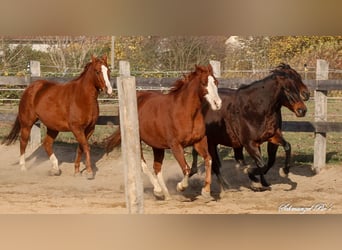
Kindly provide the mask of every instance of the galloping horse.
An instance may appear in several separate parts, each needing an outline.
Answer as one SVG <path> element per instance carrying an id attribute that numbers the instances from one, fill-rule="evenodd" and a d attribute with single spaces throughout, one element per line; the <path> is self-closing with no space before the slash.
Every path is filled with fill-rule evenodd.
<path id="1" fill-rule="evenodd" d="M 229 187 L 228 183 L 222 176 L 220 172 L 221 165 L 217 149 L 217 144 L 233 147 L 236 161 L 240 164 L 244 164 L 243 147 L 245 147 L 257 165 L 258 169 L 248 169 L 248 173 L 249 177 L 252 181 L 252 190 L 265 190 L 269 185 L 264 178 L 264 174 L 273 166 L 277 149 L 279 145 L 283 146 L 286 153 L 285 166 L 283 170 L 285 175 L 289 172 L 291 151 L 291 146 L 282 136 L 281 127 L 282 123 L 281 112 L 281 106 L 285 106 L 295 113 L 299 117 L 305 116 L 306 111 L 306 107 L 302 100 L 308 100 L 310 95 L 309 91 L 303 82 L 299 74 L 288 65 L 281 64 L 272 71 L 270 75 L 263 79 L 246 86 L 242 86 L 238 90 L 226 89 L 220 89 L 219 92 L 223 102 L 223 108 L 218 112 L 212 112 L 206 108 L 202 109 L 205 114 L 206 128 L 206 132 L 208 139 L 208 149 L 211 155 L 213 162 L 212 167 L 213 171 L 217 176 L 224 189 Z M 259 146 L 266 141 L 268 142 L 268 151 L 269 159 L 266 167 L 262 159 Z M 193 163 L 191 171 L 191 175 L 197 172 L 197 154 L 193 150 Z M 261 186 L 257 184 L 258 180 L 255 176 L 256 174 L 260 175 L 261 181 Z"/>
<path id="2" fill-rule="evenodd" d="M 28 141 L 31 129 L 34 123 L 39 119 L 47 128 L 47 134 L 44 140 L 43 144 L 46 151 L 52 164 L 52 174 L 60 175 L 61 171 L 58 166 L 58 161 L 52 149 L 53 142 L 60 131 L 71 131 L 74 135 L 79 143 L 75 164 L 75 175 L 81 174 L 79 169 L 82 153 L 85 153 L 86 161 L 86 168 L 88 180 L 94 178 L 94 174 L 91 166 L 90 151 L 88 140 L 94 131 L 96 122 L 99 114 L 99 108 L 97 100 L 99 91 L 107 89 L 108 94 L 112 94 L 112 88 L 109 79 L 109 72 L 107 64 L 107 57 L 97 58 L 92 56 L 92 60 L 85 67 L 79 77 L 65 84 L 57 83 L 45 80 L 38 80 L 32 83 L 27 87 L 22 96 L 19 105 L 19 112 L 11 131 L 2 143 L 11 144 L 18 138 L 20 133 L 20 160 L 21 170 L 26 170 L 25 163 L 25 151 Z"/>
<path id="3" fill-rule="evenodd" d="M 212 110 L 218 110 L 221 106 L 221 100 L 218 94 L 217 85 L 219 84 L 213 74 L 212 66 L 196 66 L 195 71 L 187 75 L 182 79 L 176 81 L 169 93 L 163 94 L 159 92 L 147 91 L 138 92 L 137 97 L 140 136 L 140 140 L 152 147 L 154 156 L 154 173 L 149 170 L 142 154 L 142 170 L 149 178 L 154 187 L 154 193 L 157 198 L 171 199 L 170 195 L 163 179 L 161 168 L 164 157 L 165 149 L 171 149 L 172 152 L 180 166 L 184 175 L 183 180 L 177 184 L 177 191 L 183 191 L 188 185 L 188 181 L 190 168 L 185 159 L 184 154 L 184 148 L 193 145 L 196 150 L 205 160 L 206 173 L 205 184 L 202 190 L 202 195 L 207 198 L 210 196 L 211 172 L 211 158 L 208 152 L 207 145 L 207 138 L 205 134 L 205 126 L 204 119 L 201 109 L 203 102 L 208 101 Z M 119 129 L 107 139 L 107 150 L 108 152 L 120 143 L 121 138 Z"/>

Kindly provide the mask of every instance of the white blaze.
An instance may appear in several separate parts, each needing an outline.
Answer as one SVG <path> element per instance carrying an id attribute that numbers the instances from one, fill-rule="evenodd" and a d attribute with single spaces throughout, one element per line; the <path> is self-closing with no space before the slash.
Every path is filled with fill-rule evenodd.
<path id="1" fill-rule="evenodd" d="M 213 110 L 218 110 L 221 108 L 222 102 L 222 101 L 218 94 L 218 89 L 215 83 L 215 81 L 213 77 L 212 76 L 208 76 L 208 87 L 207 85 L 208 94 L 205 95 L 206 100 L 208 101 L 210 105 Z"/>
<path id="2" fill-rule="evenodd" d="M 112 89 L 111 84 L 109 80 L 107 72 L 108 72 L 108 68 L 106 66 L 102 65 L 101 67 L 102 75 L 103 73 L 103 78 L 104 78 L 107 89 L 107 93 L 110 94 L 112 93 Z"/>

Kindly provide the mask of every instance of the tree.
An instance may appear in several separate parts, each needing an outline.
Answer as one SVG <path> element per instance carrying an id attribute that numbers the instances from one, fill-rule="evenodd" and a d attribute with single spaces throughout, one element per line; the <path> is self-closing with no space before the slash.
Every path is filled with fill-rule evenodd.
<path id="1" fill-rule="evenodd" d="M 159 56 L 161 63 L 160 67 L 166 70 L 187 71 L 192 69 L 195 64 L 208 64 L 210 60 L 218 60 L 222 61 L 224 58 L 225 43 L 226 37 L 210 36 L 205 37 L 191 36 L 170 36 L 172 37 L 159 38 L 160 43 Z"/>
<path id="2" fill-rule="evenodd" d="M 11 43 L 11 39 L 7 37 L 0 37 L 0 72 L 5 75 L 12 74 L 24 74 L 28 64 L 29 58 L 31 54 L 31 46 L 22 42 L 15 43 Z"/>
<path id="3" fill-rule="evenodd" d="M 56 69 L 57 72 L 62 72 L 63 76 L 68 73 L 75 74 L 79 74 L 79 73 L 90 59 L 91 55 L 99 56 L 104 53 L 108 54 L 109 48 L 108 50 L 110 38 L 108 37 L 98 37 L 76 36 L 48 36 L 46 37 L 39 37 L 42 43 L 48 44 L 47 52 L 52 63 Z"/>
<path id="4" fill-rule="evenodd" d="M 296 69 L 303 70 L 305 64 L 312 68 L 316 67 L 316 59 L 323 59 L 328 60 L 331 68 L 342 68 L 342 49 L 341 36 L 269 36 L 251 37 L 236 37 L 236 43 L 227 44 L 227 57 L 225 63 L 228 69 L 242 70 L 247 69 L 260 69 L 270 69 L 282 62 L 287 63 Z"/>

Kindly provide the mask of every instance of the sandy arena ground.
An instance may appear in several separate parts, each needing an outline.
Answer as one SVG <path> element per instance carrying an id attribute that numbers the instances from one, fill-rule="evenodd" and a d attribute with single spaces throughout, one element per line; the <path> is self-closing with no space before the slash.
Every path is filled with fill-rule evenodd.
<path id="1" fill-rule="evenodd" d="M 26 155 L 28 171 L 22 173 L 18 163 L 19 157 L 19 142 L 11 146 L 0 145 L 0 214 L 127 214 L 124 186 L 123 166 L 119 148 L 106 156 L 101 149 L 92 150 L 92 162 L 98 169 L 94 180 L 88 180 L 84 177 L 73 177 L 73 162 L 75 155 L 75 147 L 65 144 L 55 145 L 55 152 L 62 172 L 61 176 L 48 176 L 51 165 L 42 146 L 34 151 L 28 151 Z M 328 166 L 317 175 L 313 174 L 309 165 L 293 166 L 288 178 L 281 178 L 278 173 L 279 166 L 275 166 L 266 176 L 268 181 L 272 184 L 272 191 L 258 192 L 250 191 L 248 178 L 240 169 L 236 169 L 233 161 L 224 161 L 222 171 L 231 184 L 231 190 L 221 194 L 221 198 L 206 203 L 201 199 L 193 199 L 194 196 L 200 192 L 204 176 L 203 172 L 190 178 L 190 187 L 183 193 L 176 192 L 176 183 L 182 179 L 181 171 L 175 160 L 172 158 L 165 160 L 163 168 L 164 177 L 173 199 L 169 201 L 157 201 L 153 195 L 152 186 L 145 175 L 143 175 L 144 188 L 144 213 L 149 214 L 285 214 L 293 213 L 318 214 L 342 214 L 342 166 Z M 212 194 L 215 198 L 219 196 L 219 190 L 216 177 L 213 177 Z M 151 166 L 151 156 L 147 158 Z"/>

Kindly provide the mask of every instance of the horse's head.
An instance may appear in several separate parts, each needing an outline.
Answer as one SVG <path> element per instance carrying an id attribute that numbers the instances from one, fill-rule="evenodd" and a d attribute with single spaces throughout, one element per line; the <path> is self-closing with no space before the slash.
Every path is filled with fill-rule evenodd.
<path id="1" fill-rule="evenodd" d="M 295 113 L 297 117 L 304 117 L 307 111 L 307 108 L 303 101 L 303 94 L 300 89 L 304 90 L 303 93 L 309 93 L 305 87 L 306 87 L 303 83 L 299 84 L 297 77 L 295 78 L 290 74 L 286 71 L 281 69 L 278 67 L 272 71 L 273 76 L 281 87 L 282 99 L 282 104 L 288 108 Z M 308 98 L 307 94 L 304 94 L 305 97 Z M 297 75 L 298 73 L 293 70 Z M 302 89 L 301 86 L 305 86 Z"/>
<path id="2" fill-rule="evenodd" d="M 218 94 L 218 82 L 213 73 L 213 69 L 212 69 L 211 65 L 205 66 L 197 66 L 196 64 L 196 68 L 195 72 L 197 76 L 198 74 L 200 81 L 200 95 L 206 99 L 210 105 L 213 110 L 218 110 L 220 109 L 222 105 L 222 101 L 219 95 Z"/>
<path id="3" fill-rule="evenodd" d="M 109 80 L 110 76 L 110 71 L 107 64 L 107 56 L 105 55 L 101 58 L 97 58 L 93 56 L 92 57 L 92 66 L 95 71 L 96 79 L 95 85 L 97 89 L 99 89 L 103 91 L 106 89 L 107 89 L 107 93 L 110 94 L 112 93 L 112 89 L 111 84 Z"/>
<path id="4" fill-rule="evenodd" d="M 310 92 L 308 88 L 303 82 L 300 74 L 296 71 L 290 67 L 290 65 L 282 63 L 280 65 L 273 70 L 273 72 L 277 71 L 281 71 L 283 72 L 290 78 L 294 81 L 294 83 L 297 87 L 300 93 L 300 95 L 303 101 L 305 101 L 309 100 L 310 96 Z"/>

